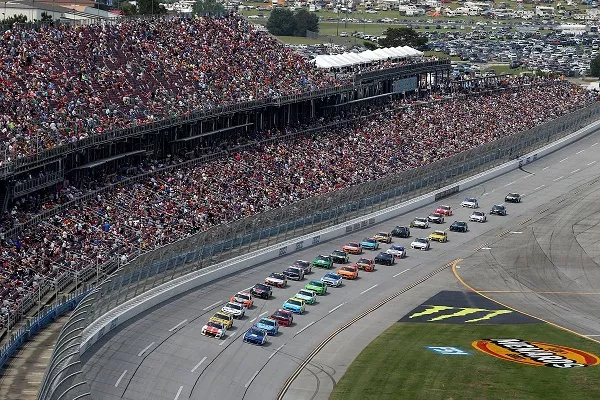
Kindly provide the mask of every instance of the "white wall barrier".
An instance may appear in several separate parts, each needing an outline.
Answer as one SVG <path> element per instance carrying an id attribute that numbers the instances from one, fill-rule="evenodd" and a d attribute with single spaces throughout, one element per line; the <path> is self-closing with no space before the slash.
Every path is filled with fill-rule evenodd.
<path id="1" fill-rule="evenodd" d="M 489 170 L 440 189 L 388 208 L 323 230 L 278 244 L 241 256 L 220 263 L 188 274 L 150 290 L 114 308 L 90 324 L 84 331 L 80 350 L 81 354 L 86 351 L 103 336 L 119 325 L 153 307 L 191 289 L 240 271 L 283 256 L 356 231 L 407 213 L 451 195 L 465 190 L 535 161 L 540 158 L 564 147 L 594 132 L 600 127 L 600 120 L 577 131 L 534 152 L 522 156 Z"/>

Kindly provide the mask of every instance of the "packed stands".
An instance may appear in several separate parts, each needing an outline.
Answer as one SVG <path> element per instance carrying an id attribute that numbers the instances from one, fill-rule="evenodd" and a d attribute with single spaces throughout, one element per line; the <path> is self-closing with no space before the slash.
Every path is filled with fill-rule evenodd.
<path id="1" fill-rule="evenodd" d="M 4 315 L 17 307 L 23 294 L 35 290 L 35 275 L 53 278 L 65 271 L 78 271 L 115 255 L 126 258 L 136 249 L 153 249 L 214 226 L 282 206 L 313 196 L 381 177 L 394 172 L 421 166 L 545 122 L 590 104 L 595 100 L 581 88 L 564 82 L 548 86 L 546 81 L 536 81 L 521 88 L 509 88 L 519 84 L 518 79 L 503 92 L 467 97 L 462 96 L 444 101 L 425 101 L 413 102 L 408 99 L 384 106 L 365 119 L 359 119 L 345 128 L 335 129 L 316 135 L 299 136 L 293 140 L 266 140 L 295 131 L 291 128 L 284 132 L 268 131 L 257 137 L 239 139 L 253 144 L 219 159 L 195 167 L 177 168 L 155 173 L 149 178 L 130 185 L 118 185 L 110 192 L 99 194 L 33 226 L 29 226 L 17 237 L 2 237 L 0 260 L 0 295 Z M 1 222 L 4 231 L 16 222 L 23 223 L 35 213 L 82 195 L 87 190 L 73 187 L 66 183 L 50 202 L 42 203 L 30 198 L 12 207 Z M 220 22 L 225 30 L 236 20 L 231 18 Z M 156 166 L 146 165 L 139 168 L 151 170 Z M 314 121 L 317 126 L 329 121 Z"/>

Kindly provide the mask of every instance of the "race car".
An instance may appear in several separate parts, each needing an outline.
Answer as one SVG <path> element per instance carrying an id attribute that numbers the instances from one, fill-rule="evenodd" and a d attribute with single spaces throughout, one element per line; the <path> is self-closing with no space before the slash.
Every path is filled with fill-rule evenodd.
<path id="1" fill-rule="evenodd" d="M 244 307 L 249 308 L 253 306 L 253 298 L 251 294 L 247 292 L 239 292 L 232 297 L 231 297 L 230 301 L 240 303 L 244 305 Z"/>
<path id="2" fill-rule="evenodd" d="M 360 258 L 355 265 L 358 269 L 361 269 L 367 272 L 372 272 L 375 268 L 374 259 Z"/>
<path id="3" fill-rule="evenodd" d="M 215 338 L 220 339 L 224 337 L 226 329 L 225 325 L 222 324 L 214 321 L 209 320 L 206 325 L 202 326 L 201 334 L 207 336 L 214 336 Z"/>
<path id="4" fill-rule="evenodd" d="M 342 282 L 342 276 L 338 274 L 332 272 L 325 274 L 320 280 L 329 286 L 337 287 L 341 286 Z"/>
<path id="5" fill-rule="evenodd" d="M 428 218 L 421 217 L 417 217 L 411 222 L 410 227 L 422 228 L 423 229 L 429 228 L 429 222 Z"/>
<path id="6" fill-rule="evenodd" d="M 510 193 L 506 196 L 505 197 L 505 202 L 516 203 L 520 203 L 521 201 L 521 195 L 517 193 Z"/>
<path id="7" fill-rule="evenodd" d="M 395 264 L 395 257 L 392 255 L 386 252 L 381 252 L 375 257 L 374 262 L 377 264 L 382 264 L 391 266 L 391 265 Z"/>
<path id="8" fill-rule="evenodd" d="M 327 286 L 324 282 L 316 280 L 311 280 L 310 282 L 305 285 L 305 289 L 314 291 L 317 295 L 324 295 L 327 291 Z"/>
<path id="9" fill-rule="evenodd" d="M 344 266 L 338 270 L 337 273 L 346 279 L 353 280 L 357 278 L 358 276 L 358 267 L 354 266 Z"/>
<path id="10" fill-rule="evenodd" d="M 461 221 L 454 221 L 450 226 L 450 231 L 463 232 L 467 232 L 468 230 L 468 226 L 467 222 Z"/>
<path id="11" fill-rule="evenodd" d="M 311 265 L 315 267 L 330 269 L 333 267 L 333 261 L 331 257 L 332 256 L 320 255 L 319 255 L 312 261 Z"/>
<path id="12" fill-rule="evenodd" d="M 278 309 L 270 315 L 269 319 L 270 318 L 275 320 L 278 321 L 279 325 L 285 327 L 290 326 L 293 322 L 293 314 L 289 311 L 282 309 Z"/>
<path id="13" fill-rule="evenodd" d="M 428 238 L 416 238 L 411 244 L 411 248 L 415 249 L 424 250 L 429 250 L 430 246 L 430 242 Z"/>
<path id="14" fill-rule="evenodd" d="M 439 243 L 443 243 L 447 242 L 447 234 L 445 231 L 439 230 L 435 230 L 430 234 L 428 238 L 431 240 L 441 242 Z"/>
<path id="15" fill-rule="evenodd" d="M 284 269 L 283 273 L 288 279 L 294 280 L 298 280 L 299 281 L 304 279 L 304 271 L 302 268 L 290 266 L 285 271 Z"/>
<path id="16" fill-rule="evenodd" d="M 443 214 L 437 213 L 431 213 L 427 218 L 429 222 L 440 224 L 445 222 L 445 219 Z"/>
<path id="17" fill-rule="evenodd" d="M 272 295 L 272 290 L 271 286 L 261 283 L 256 283 L 250 290 L 250 292 L 253 296 L 265 299 L 269 299 Z"/>
<path id="18" fill-rule="evenodd" d="M 437 213 L 441 214 L 445 216 L 449 216 L 453 215 L 453 211 L 450 206 L 446 205 L 440 205 L 435 211 L 435 213 Z"/>
<path id="19" fill-rule="evenodd" d="M 471 198 L 466 198 L 465 200 L 461 202 L 461 206 L 464 207 L 470 208 L 474 208 L 474 209 L 479 207 L 478 200 L 475 198 L 469 197 Z"/>
<path id="20" fill-rule="evenodd" d="M 265 284 L 278 287 L 283 288 L 287 286 L 287 280 L 286 276 L 282 273 L 273 272 L 265 280 Z"/>
<path id="21" fill-rule="evenodd" d="M 214 314 L 209 320 L 209 322 L 215 322 L 225 326 L 228 329 L 232 327 L 233 325 L 233 317 L 231 314 L 227 314 L 220 311 Z"/>
<path id="22" fill-rule="evenodd" d="M 487 217 L 485 213 L 480 211 L 475 211 L 470 215 L 469 220 L 469 221 L 478 222 L 482 223 L 487 221 Z"/>
<path id="23" fill-rule="evenodd" d="M 403 226 L 397 226 L 391 231 L 392 236 L 402 238 L 406 238 L 410 237 L 410 231 L 409 227 Z"/>
<path id="24" fill-rule="evenodd" d="M 351 254 L 362 254 L 362 246 L 357 242 L 349 242 L 343 246 L 342 249 L 345 252 Z"/>
<path id="25" fill-rule="evenodd" d="M 503 205 L 493 205 L 492 210 L 491 208 L 490 214 L 494 214 L 498 215 L 503 216 L 507 215 L 507 211 L 505 206 Z"/>
<path id="26" fill-rule="evenodd" d="M 393 245 L 385 252 L 397 258 L 405 258 L 406 256 L 406 250 L 404 246 L 400 245 Z"/>
<path id="27" fill-rule="evenodd" d="M 364 249 L 375 250 L 379 249 L 379 243 L 376 239 L 372 238 L 364 238 L 361 243 L 362 248 Z"/>
<path id="28" fill-rule="evenodd" d="M 245 314 L 246 309 L 243 304 L 235 302 L 228 302 L 222 307 L 221 311 L 228 314 L 232 315 L 235 318 L 243 318 Z"/>
<path id="29" fill-rule="evenodd" d="M 302 268 L 304 271 L 304 275 L 308 274 L 312 272 L 312 268 L 309 262 L 304 260 L 296 260 L 292 266 Z"/>
<path id="30" fill-rule="evenodd" d="M 348 263 L 349 259 L 348 253 L 345 252 L 340 250 L 335 250 L 331 253 L 330 257 L 334 263 L 339 263 L 344 264 Z"/>
<path id="31" fill-rule="evenodd" d="M 283 309 L 286 310 L 290 311 L 297 314 L 302 314 L 305 310 L 305 303 L 303 300 L 293 297 L 289 299 L 283 304 Z"/>
<path id="32" fill-rule="evenodd" d="M 263 317 L 254 324 L 255 327 L 259 329 L 263 330 L 267 332 L 267 335 L 274 336 L 279 332 L 279 323 L 275 320 L 269 318 Z"/>
<path id="33" fill-rule="evenodd" d="M 377 234 L 373 236 L 373 239 L 375 239 L 380 242 L 382 242 L 388 244 L 392 242 L 392 237 L 391 233 L 387 232 L 378 232 Z"/>
<path id="34" fill-rule="evenodd" d="M 316 301 L 316 294 L 314 291 L 305 289 L 300 289 L 296 294 L 294 297 L 302 300 L 307 304 L 314 304 Z"/>
<path id="35" fill-rule="evenodd" d="M 254 326 L 246 331 L 243 337 L 243 342 L 249 343 L 262 346 L 266 343 L 267 332 Z"/>

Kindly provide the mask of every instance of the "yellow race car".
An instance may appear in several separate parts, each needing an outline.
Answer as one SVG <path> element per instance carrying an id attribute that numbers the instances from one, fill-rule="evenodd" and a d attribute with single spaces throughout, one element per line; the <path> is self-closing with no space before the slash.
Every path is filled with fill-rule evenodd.
<path id="1" fill-rule="evenodd" d="M 371 238 L 375 239 L 379 242 L 387 243 L 388 244 L 392 242 L 392 237 L 391 233 L 387 232 L 379 232 Z"/>
<path id="2" fill-rule="evenodd" d="M 228 329 L 232 327 L 233 323 L 233 316 L 229 314 L 227 314 L 223 312 L 216 312 L 209 320 L 223 325 Z"/>
<path id="3" fill-rule="evenodd" d="M 436 230 L 429 235 L 429 239 L 433 241 L 437 241 L 441 243 L 443 243 L 447 242 L 447 232 L 439 230 Z"/>

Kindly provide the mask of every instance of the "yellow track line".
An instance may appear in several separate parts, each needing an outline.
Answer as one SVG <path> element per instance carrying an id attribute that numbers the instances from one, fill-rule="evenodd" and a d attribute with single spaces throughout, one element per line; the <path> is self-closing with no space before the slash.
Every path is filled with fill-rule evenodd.
<path id="1" fill-rule="evenodd" d="M 462 284 L 467 288 L 477 294 L 495 303 L 507 308 L 525 315 L 543 322 L 555 327 L 563 330 L 578 336 L 594 342 L 600 344 L 600 340 L 597 340 L 585 335 L 581 334 L 570 329 L 549 321 L 525 312 L 515 308 L 507 305 L 492 298 L 475 289 L 463 280 L 458 274 L 456 268 L 458 263 L 463 260 L 456 260 L 452 265 L 452 271 L 458 281 Z"/>

